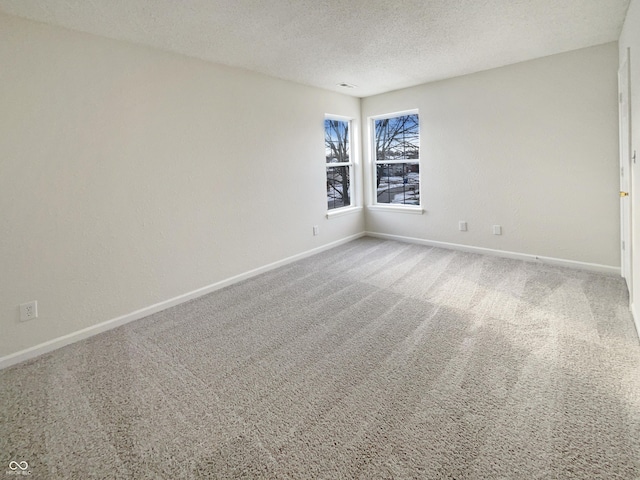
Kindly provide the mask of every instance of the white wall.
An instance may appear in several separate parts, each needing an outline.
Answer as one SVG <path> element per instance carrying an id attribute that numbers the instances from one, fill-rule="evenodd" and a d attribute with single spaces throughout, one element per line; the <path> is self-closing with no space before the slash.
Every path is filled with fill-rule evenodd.
<path id="1" fill-rule="evenodd" d="M 620 267 L 618 191 L 617 48 L 616 42 L 367 98 L 362 103 L 363 123 L 370 116 L 418 108 L 421 122 L 422 194 L 425 215 L 412 215 L 367 210 L 366 227 L 368 231 L 543 256 L 616 267 Z M 493 236 L 490 227 L 495 224 L 503 225 L 503 236 Z M 468 232 L 458 232 L 458 220 L 467 220 Z M 368 191 L 365 198 L 372 198 L 372 192 Z"/>
<path id="2" fill-rule="evenodd" d="M 0 357 L 131 312 L 363 231 L 364 225 L 362 214 L 326 219 L 323 122 L 325 112 L 359 118 L 358 99 L 142 47 L 86 35 L 0 15 Z M 40 318 L 24 323 L 18 322 L 18 304 L 32 300 L 38 300 Z M 313 224 L 320 224 L 320 236 L 312 237 Z"/>
<path id="3" fill-rule="evenodd" d="M 640 155 L 640 96 L 639 92 L 640 86 L 640 0 L 631 0 L 619 42 L 619 61 L 621 65 L 626 57 L 627 48 L 630 48 L 631 86 L 631 117 L 632 129 L 631 136 L 632 148 Z M 638 308 L 640 296 L 640 173 L 640 159 L 632 165 L 631 185 L 632 219 L 632 262 L 634 298 L 633 312 L 637 328 L 640 333 L 640 312 Z"/>
<path id="4" fill-rule="evenodd" d="M 365 230 L 619 267 L 617 108 L 616 97 L 617 45 L 613 43 L 377 96 L 362 100 L 151 49 L 0 15 L 0 358 L 271 263 L 360 233 Z M 326 219 L 323 114 L 364 117 L 419 107 L 422 125 L 422 192 L 426 213 L 420 216 L 371 211 Z M 40 318 L 24 323 L 18 322 L 18 304 L 38 299 Z M 638 32 L 638 1 L 633 0 L 628 38 Z M 502 224 L 505 234 L 499 237 L 490 234 L 491 224 Z M 469 232 L 457 232 L 457 220 L 467 220 Z M 313 224 L 320 225 L 320 236 L 312 237 Z"/>

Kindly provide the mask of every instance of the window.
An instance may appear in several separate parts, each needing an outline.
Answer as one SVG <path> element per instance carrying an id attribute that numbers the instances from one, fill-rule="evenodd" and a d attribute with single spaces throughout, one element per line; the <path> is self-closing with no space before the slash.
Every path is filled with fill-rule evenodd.
<path id="1" fill-rule="evenodd" d="M 342 119 L 325 117 L 325 139 L 326 173 L 327 201 L 329 210 L 350 206 L 352 197 L 351 178 L 353 164 L 351 160 L 350 144 L 351 126 L 351 121 Z"/>
<path id="2" fill-rule="evenodd" d="M 373 119 L 374 137 L 376 196 L 374 203 L 383 204 L 420 205 L 420 195 L 419 158 L 420 138 L 418 113 L 410 113 L 377 118 Z"/>

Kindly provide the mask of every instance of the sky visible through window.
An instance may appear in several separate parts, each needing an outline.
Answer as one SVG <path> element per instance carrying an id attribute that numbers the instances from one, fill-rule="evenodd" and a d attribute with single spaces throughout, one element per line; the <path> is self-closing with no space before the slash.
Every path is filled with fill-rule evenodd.
<path id="1" fill-rule="evenodd" d="M 327 119 L 325 122 L 325 140 L 326 162 L 328 163 L 349 162 L 349 121 L 333 120 Z"/>
<path id="2" fill-rule="evenodd" d="M 375 120 L 376 144 L 376 161 L 391 160 L 400 160 L 419 159 L 419 153 L 420 142 L 419 133 L 419 123 L 417 114 L 394 117 Z"/>

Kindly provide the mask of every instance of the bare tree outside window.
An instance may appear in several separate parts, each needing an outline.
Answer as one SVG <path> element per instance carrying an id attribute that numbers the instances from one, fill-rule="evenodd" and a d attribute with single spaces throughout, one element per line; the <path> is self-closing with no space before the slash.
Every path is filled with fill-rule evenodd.
<path id="1" fill-rule="evenodd" d="M 418 113 L 373 120 L 374 121 L 377 203 L 416 205 L 420 205 L 419 164 L 420 135 Z"/>
<path id="2" fill-rule="evenodd" d="M 350 181 L 352 165 L 350 155 L 350 121 L 344 120 L 331 119 L 327 118 L 325 121 L 325 138 L 327 197 L 328 209 L 332 209 L 349 206 L 351 205 L 351 186 Z"/>

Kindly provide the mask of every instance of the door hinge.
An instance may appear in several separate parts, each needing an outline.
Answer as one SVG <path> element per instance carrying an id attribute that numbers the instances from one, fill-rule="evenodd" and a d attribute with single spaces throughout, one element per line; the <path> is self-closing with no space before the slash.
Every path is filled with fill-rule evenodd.
<path id="1" fill-rule="evenodd" d="M 622 249 L 624 252 L 625 248 L 625 243 L 626 242 L 622 241 Z"/>
<path id="2" fill-rule="evenodd" d="M 619 94 L 619 103 L 622 103 L 623 95 L 621 91 Z"/>

